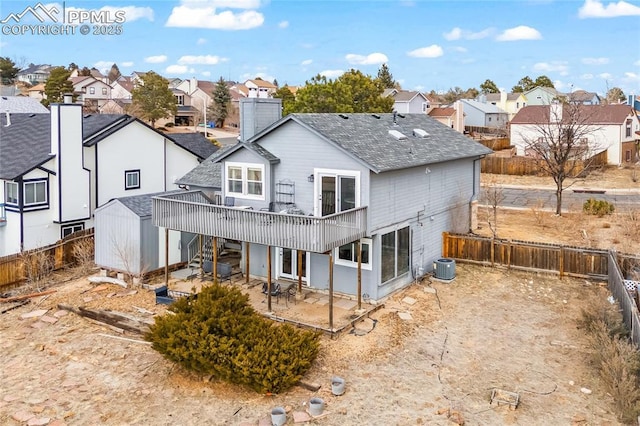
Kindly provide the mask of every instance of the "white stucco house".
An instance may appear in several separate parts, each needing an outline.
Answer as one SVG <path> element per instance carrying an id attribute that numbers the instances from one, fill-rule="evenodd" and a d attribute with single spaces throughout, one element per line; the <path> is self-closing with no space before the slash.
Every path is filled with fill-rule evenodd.
<path id="1" fill-rule="evenodd" d="M 127 115 L 92 114 L 83 116 L 82 105 L 72 103 L 68 96 L 63 104 L 52 104 L 50 113 L 1 114 L 0 123 L 0 256 L 48 245 L 76 231 L 93 227 L 95 209 L 114 198 L 165 191 L 178 188 L 174 181 L 196 166 L 217 149 L 200 135 L 165 135 L 137 119 Z"/>
<path id="2" fill-rule="evenodd" d="M 637 148 L 640 141 L 640 125 L 638 117 L 631 106 L 622 104 L 610 105 L 571 105 L 554 104 L 550 105 L 528 106 L 520 110 L 510 123 L 510 132 L 511 144 L 517 148 L 517 155 L 527 155 L 527 140 L 534 140 L 540 133 L 540 127 L 553 128 L 549 123 L 561 122 L 568 119 L 569 112 L 566 108 L 579 109 L 580 119 L 580 126 L 584 126 L 587 134 L 584 142 L 589 144 L 591 153 L 595 154 L 606 150 L 609 164 L 620 165 L 634 161 L 637 156 Z M 556 128 L 561 128 L 560 124 Z"/>

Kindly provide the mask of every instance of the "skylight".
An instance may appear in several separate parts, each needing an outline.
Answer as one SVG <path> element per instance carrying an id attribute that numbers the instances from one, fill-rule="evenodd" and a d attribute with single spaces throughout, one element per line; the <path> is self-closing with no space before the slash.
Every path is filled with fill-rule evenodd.
<path id="1" fill-rule="evenodd" d="M 390 136 L 391 136 L 397 140 L 403 140 L 407 139 L 407 136 L 400 132 L 396 130 L 389 130 L 388 132 Z"/>
<path id="2" fill-rule="evenodd" d="M 420 138 L 426 138 L 430 136 L 429 133 L 422 129 L 416 128 L 417 129 L 413 129 L 413 135 Z"/>

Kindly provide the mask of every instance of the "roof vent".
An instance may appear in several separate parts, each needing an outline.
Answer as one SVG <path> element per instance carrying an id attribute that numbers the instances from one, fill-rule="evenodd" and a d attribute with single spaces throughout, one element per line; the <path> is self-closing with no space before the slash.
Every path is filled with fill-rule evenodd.
<path id="1" fill-rule="evenodd" d="M 400 132 L 396 130 L 389 130 L 388 132 L 390 136 L 391 136 L 397 140 L 403 140 L 407 139 L 407 136 Z"/>
<path id="2" fill-rule="evenodd" d="M 339 117 L 343 119 L 348 119 L 349 117 L 347 115 L 343 114 L 339 114 Z"/>
<path id="3" fill-rule="evenodd" d="M 380 115 L 376 114 L 371 114 L 372 117 L 378 119 L 380 119 Z"/>
<path id="4" fill-rule="evenodd" d="M 413 136 L 421 138 L 426 138 L 430 136 L 429 133 L 422 129 L 416 128 L 417 129 L 413 129 Z"/>

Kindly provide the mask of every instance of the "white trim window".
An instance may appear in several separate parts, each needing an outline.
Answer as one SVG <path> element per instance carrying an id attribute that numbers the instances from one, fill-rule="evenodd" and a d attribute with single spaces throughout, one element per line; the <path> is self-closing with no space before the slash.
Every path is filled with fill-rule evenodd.
<path id="1" fill-rule="evenodd" d="M 84 223 L 74 223 L 76 224 L 65 225 L 61 227 L 61 237 L 64 238 L 76 232 L 78 232 L 84 230 Z"/>
<path id="2" fill-rule="evenodd" d="M 5 182 L 5 203 L 9 205 L 18 205 L 18 183 L 14 182 Z"/>
<path id="3" fill-rule="evenodd" d="M 358 263 L 357 254 L 357 246 L 356 242 L 352 242 L 334 249 L 336 250 L 335 257 L 335 264 L 340 265 L 357 268 Z M 362 269 L 372 270 L 371 259 L 371 249 L 372 239 L 364 238 L 360 240 L 362 258 L 361 265 Z"/>
<path id="4" fill-rule="evenodd" d="M 244 163 L 226 162 L 226 195 L 239 198 L 265 200 L 264 189 L 265 183 L 264 164 L 258 164 Z"/>
<path id="5" fill-rule="evenodd" d="M 35 181 L 25 181 L 23 185 L 24 189 L 24 207 L 31 206 L 47 204 L 47 180 L 37 180 Z"/>
<path id="6" fill-rule="evenodd" d="M 380 267 L 382 284 L 401 276 L 409 272 L 410 236 L 410 229 L 408 225 L 385 234 L 381 234 L 381 263 Z"/>
<path id="7" fill-rule="evenodd" d="M 140 187 L 140 170 L 126 170 L 125 173 L 125 190 L 135 189 L 139 189 Z"/>
<path id="8" fill-rule="evenodd" d="M 325 169 L 314 169 L 314 182 L 316 182 L 314 189 L 314 211 L 316 216 L 325 216 L 359 207 L 360 207 L 360 172 L 356 171 Z"/>

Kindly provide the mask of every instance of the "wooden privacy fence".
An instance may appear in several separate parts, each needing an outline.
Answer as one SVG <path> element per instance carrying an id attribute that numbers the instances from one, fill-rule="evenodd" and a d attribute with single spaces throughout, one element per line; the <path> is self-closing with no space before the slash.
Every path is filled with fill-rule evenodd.
<path id="1" fill-rule="evenodd" d="M 608 253 L 608 287 L 612 295 L 620 306 L 625 325 L 630 332 L 631 340 L 636 346 L 640 346 L 640 317 L 637 305 L 634 299 L 630 294 L 624 283 L 623 275 L 615 252 L 612 251 Z M 620 259 L 624 262 L 630 259 Z"/>
<path id="2" fill-rule="evenodd" d="M 443 237 L 443 245 L 442 249 L 443 257 L 487 265 L 501 265 L 509 268 L 530 271 L 555 272 L 562 276 L 586 277 L 602 279 L 607 279 L 608 269 L 608 252 L 604 250 L 514 240 L 496 239 L 471 235 L 451 234 L 444 232 Z"/>
<path id="3" fill-rule="evenodd" d="M 37 255 L 43 254 L 47 258 L 55 271 L 75 264 L 76 260 L 74 254 L 74 246 L 83 241 L 89 240 L 93 241 L 94 233 L 93 228 L 85 230 L 74 233 L 54 244 L 44 247 L 30 250 L 0 258 L 0 288 L 22 282 L 26 279 L 24 265 L 25 259 Z"/>
<path id="4" fill-rule="evenodd" d="M 529 157 L 522 156 L 506 157 L 502 157 L 494 155 L 489 155 L 481 160 L 481 172 L 485 173 L 515 175 L 536 175 L 543 174 L 541 165 L 544 161 Z M 576 176 L 585 171 L 585 163 L 589 168 L 606 166 L 608 159 L 606 150 L 595 155 L 588 160 L 577 165 L 574 172 Z"/>
<path id="5" fill-rule="evenodd" d="M 511 147 L 509 138 L 494 138 L 490 139 L 476 139 L 476 141 L 489 148 L 495 151 L 500 151 L 505 149 L 509 149 Z"/>

